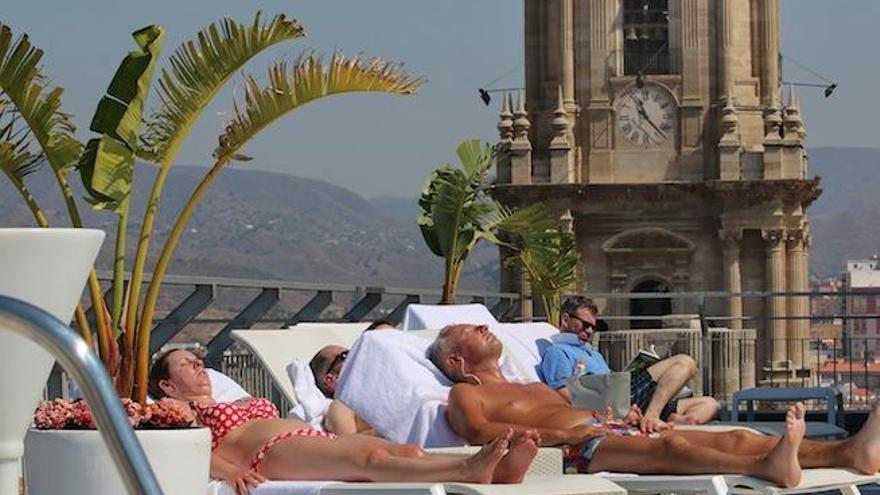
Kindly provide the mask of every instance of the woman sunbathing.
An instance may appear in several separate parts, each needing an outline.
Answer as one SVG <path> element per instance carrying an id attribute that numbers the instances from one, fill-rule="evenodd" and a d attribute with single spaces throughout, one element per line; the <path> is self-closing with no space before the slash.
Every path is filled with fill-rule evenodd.
<path id="1" fill-rule="evenodd" d="M 201 359 L 187 351 L 175 350 L 162 354 L 156 361 L 150 373 L 149 388 L 153 398 L 169 397 L 185 402 L 192 410 L 199 424 L 209 428 L 212 434 L 211 477 L 226 480 L 240 495 L 249 493 L 250 489 L 267 480 L 412 481 L 456 481 L 476 483 L 520 483 L 537 450 L 541 438 L 533 431 L 518 433 L 507 432 L 493 440 L 472 456 L 431 455 L 414 446 L 393 443 L 378 438 L 355 434 L 339 436 L 315 430 L 297 419 L 280 419 L 276 407 L 269 400 L 248 398 L 231 403 L 218 403 L 212 399 L 211 384 Z"/>

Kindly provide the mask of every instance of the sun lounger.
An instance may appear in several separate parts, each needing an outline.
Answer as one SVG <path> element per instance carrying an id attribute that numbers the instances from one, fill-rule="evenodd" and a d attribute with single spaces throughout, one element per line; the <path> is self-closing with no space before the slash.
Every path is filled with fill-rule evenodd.
<path id="1" fill-rule="evenodd" d="M 844 495 L 855 495 L 860 493 L 858 485 L 878 482 L 880 476 L 865 476 L 841 469 L 804 469 L 801 485 L 794 488 L 781 488 L 771 483 L 752 477 L 737 475 L 689 475 L 685 476 L 643 475 L 616 473 L 599 473 L 600 477 L 613 482 L 625 488 L 629 494 L 648 493 L 673 493 L 692 492 L 707 493 L 711 495 L 742 494 L 758 493 L 769 495 L 782 495 L 823 492 L 828 491 L 839 491 Z"/>
<path id="2" fill-rule="evenodd" d="M 468 495 L 518 495 L 522 494 L 543 495 L 625 495 L 626 491 L 612 482 L 591 475 L 565 476 L 528 476 L 522 484 L 494 485 L 484 485 L 446 482 L 441 483 L 346 483 L 329 481 L 305 482 L 270 481 L 259 486 L 251 495 L 451 495 L 455 494 Z M 234 495 L 234 491 L 225 483 L 213 482 L 207 495 Z"/>

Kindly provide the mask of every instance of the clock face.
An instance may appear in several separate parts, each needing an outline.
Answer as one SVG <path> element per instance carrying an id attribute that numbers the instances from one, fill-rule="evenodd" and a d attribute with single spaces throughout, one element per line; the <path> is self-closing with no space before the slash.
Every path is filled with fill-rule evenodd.
<path id="1" fill-rule="evenodd" d="M 618 136 L 635 145 L 647 147 L 659 146 L 671 143 L 677 124 L 678 108 L 672 96 L 665 90 L 657 86 L 646 85 L 642 88 L 632 87 L 618 97 L 615 102 L 616 119 Z"/>

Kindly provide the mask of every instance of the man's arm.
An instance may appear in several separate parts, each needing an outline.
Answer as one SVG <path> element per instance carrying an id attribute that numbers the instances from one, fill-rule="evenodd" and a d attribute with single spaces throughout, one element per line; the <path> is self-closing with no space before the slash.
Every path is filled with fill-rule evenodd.
<path id="1" fill-rule="evenodd" d="M 324 419 L 324 426 L 326 430 L 340 435 L 347 434 L 354 434 L 358 432 L 357 429 L 356 415 L 352 410 L 337 400 L 331 402 Z"/>
<path id="2" fill-rule="evenodd" d="M 460 384 L 453 387 L 449 397 L 449 402 L 447 412 L 447 418 L 453 430 L 471 444 L 481 445 L 486 443 L 510 430 L 520 432 L 530 430 L 535 431 L 541 436 L 541 446 L 550 446 L 568 444 L 576 444 L 596 436 L 604 435 L 606 431 L 602 428 L 584 426 L 568 429 L 545 428 L 536 426 L 493 421 L 488 418 L 479 394 L 478 386 Z"/>
<path id="3" fill-rule="evenodd" d="M 324 426 L 326 430 L 340 435 L 345 434 L 360 434 L 381 437 L 368 423 L 354 413 L 355 412 L 341 402 L 334 400 L 330 405 L 324 419 Z"/>

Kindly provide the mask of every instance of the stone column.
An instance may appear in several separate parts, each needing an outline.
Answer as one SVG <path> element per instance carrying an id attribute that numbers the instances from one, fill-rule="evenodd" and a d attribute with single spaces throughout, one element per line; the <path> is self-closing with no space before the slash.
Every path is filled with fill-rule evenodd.
<path id="1" fill-rule="evenodd" d="M 810 235 L 806 229 L 793 231 L 789 234 L 787 242 L 788 288 L 789 292 L 809 292 L 807 253 Z M 788 321 L 788 354 L 797 369 L 805 367 L 804 352 L 808 352 L 807 340 L 809 336 L 810 321 L 806 319 L 793 319 Z M 810 315 L 809 296 L 790 296 L 788 300 L 788 313 L 790 317 L 804 318 Z"/>
<path id="2" fill-rule="evenodd" d="M 560 43 L 562 50 L 561 84 L 564 102 L 566 111 L 573 112 L 575 108 L 574 43 L 574 13 L 573 0 L 559 0 L 559 6 L 561 10 L 559 18 L 560 22 L 559 32 L 561 37 Z"/>
<path id="3" fill-rule="evenodd" d="M 786 292 L 785 233 L 783 229 L 767 229 L 762 231 L 762 235 L 765 240 L 766 265 L 765 272 L 766 281 L 764 289 L 768 292 Z M 769 330 L 771 363 L 787 359 L 787 349 L 785 341 L 786 335 L 786 320 L 777 318 L 786 317 L 786 297 L 771 297 L 766 300 L 766 313 L 769 318 L 767 327 L 765 331 Z"/>
<path id="4" fill-rule="evenodd" d="M 758 3 L 760 7 L 759 18 L 761 45 L 761 103 L 770 108 L 776 109 L 779 105 L 778 85 L 779 81 L 779 23 L 780 19 L 779 12 L 779 0 L 762 0 Z"/>
<path id="5" fill-rule="evenodd" d="M 740 248 L 742 236 L 742 231 L 738 229 L 720 230 L 719 235 L 722 243 L 724 268 L 724 290 L 728 292 L 737 293 L 742 292 L 740 261 Z M 731 297 L 727 300 L 728 306 L 728 316 L 734 318 L 726 325 L 731 329 L 742 329 L 742 301 L 741 297 Z"/>
<path id="6" fill-rule="evenodd" d="M 729 97 L 735 83 L 733 75 L 733 62 L 735 39 L 734 14 L 735 16 L 735 0 L 718 0 L 717 11 L 719 18 L 718 27 L 719 25 L 718 42 L 719 79 L 718 83 L 719 93 L 723 98 Z"/>

